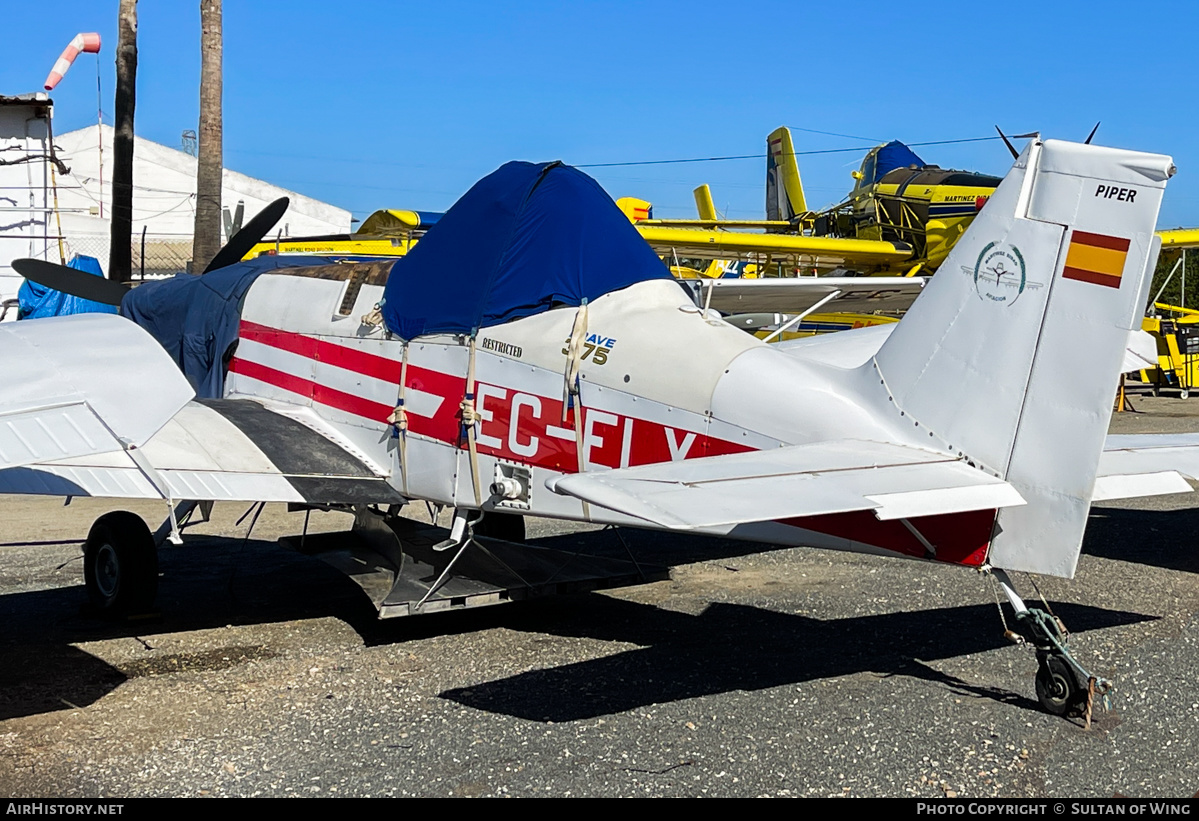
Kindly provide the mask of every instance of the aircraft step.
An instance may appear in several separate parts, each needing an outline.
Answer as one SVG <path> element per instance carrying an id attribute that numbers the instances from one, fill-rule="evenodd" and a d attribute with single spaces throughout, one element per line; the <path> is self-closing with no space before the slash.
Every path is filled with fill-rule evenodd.
<path id="1" fill-rule="evenodd" d="M 454 561 L 458 548 L 437 552 L 432 547 L 450 536 L 447 529 L 403 517 L 386 517 L 368 508 L 358 512 L 353 530 L 282 538 L 283 545 L 320 559 L 337 568 L 361 586 L 378 609 L 380 618 L 392 618 L 493 605 L 533 598 L 623 587 L 669 579 L 668 568 L 635 564 L 632 560 L 480 537 Z M 451 571 L 441 578 L 453 560 Z"/>

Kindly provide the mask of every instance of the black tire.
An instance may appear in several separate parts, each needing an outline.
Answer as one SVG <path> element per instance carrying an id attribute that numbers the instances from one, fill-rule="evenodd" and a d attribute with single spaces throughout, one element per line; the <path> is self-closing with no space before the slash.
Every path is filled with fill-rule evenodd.
<path id="1" fill-rule="evenodd" d="M 523 543 L 526 537 L 524 517 L 518 514 L 502 513 L 493 510 L 486 512 L 481 520 L 474 526 L 473 531 L 476 536 L 480 536 L 518 543 Z"/>
<path id="2" fill-rule="evenodd" d="M 1079 714 L 1085 707 L 1086 691 L 1079 687 L 1072 669 L 1059 655 L 1046 655 L 1040 662 L 1035 680 L 1036 693 L 1041 706 L 1049 713 L 1060 716 Z"/>
<path id="3" fill-rule="evenodd" d="M 98 518 L 89 532 L 84 551 L 85 586 L 92 605 L 103 615 L 120 616 L 147 613 L 152 607 L 157 594 L 158 576 L 158 557 L 152 534 L 143 520 L 129 511 L 114 511 Z"/>

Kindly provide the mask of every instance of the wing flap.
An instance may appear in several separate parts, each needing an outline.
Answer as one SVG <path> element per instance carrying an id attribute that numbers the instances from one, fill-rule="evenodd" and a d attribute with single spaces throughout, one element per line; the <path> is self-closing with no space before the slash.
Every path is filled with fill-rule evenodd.
<path id="1" fill-rule="evenodd" d="M 0 414 L 0 466 L 16 467 L 33 463 L 83 455 L 121 447 L 119 442 L 85 402 L 79 401 L 53 405 L 46 405 L 23 411 L 16 411 Z"/>
<path id="2" fill-rule="evenodd" d="M 1010 485 L 945 454 L 874 442 L 843 442 L 793 446 L 766 451 L 559 477 L 546 481 L 551 490 L 672 529 L 693 529 L 872 509 L 880 519 L 988 509 L 1025 503 Z"/>

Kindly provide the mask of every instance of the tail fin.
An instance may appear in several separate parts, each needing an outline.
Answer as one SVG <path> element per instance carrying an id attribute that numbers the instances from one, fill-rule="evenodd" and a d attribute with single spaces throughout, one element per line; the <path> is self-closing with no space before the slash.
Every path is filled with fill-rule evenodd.
<path id="1" fill-rule="evenodd" d="M 715 221 L 719 219 L 714 203 L 710 189 L 707 184 L 702 184 L 693 191 L 694 196 L 697 208 L 698 215 L 701 220 L 710 220 Z"/>
<path id="2" fill-rule="evenodd" d="M 619 208 L 631 222 L 636 223 L 640 221 L 653 218 L 652 209 L 652 205 L 647 201 L 633 197 L 623 197 L 616 200 L 616 204 Z"/>
<path id="3" fill-rule="evenodd" d="M 952 450 L 1015 486 L 1029 504 L 1000 511 L 989 560 L 997 567 L 1071 577 L 1074 573 L 1128 333 L 1140 326 L 1160 242 L 1153 233 L 1165 185 L 1174 170 L 1170 157 L 1054 141 L 1030 143 L 938 272 L 876 356 L 871 372 L 887 386 L 888 404 Z"/>
<path id="4" fill-rule="evenodd" d="M 808 210 L 789 129 L 785 126 L 776 129 L 767 138 L 766 193 L 766 220 L 782 220 L 790 221 Z"/>

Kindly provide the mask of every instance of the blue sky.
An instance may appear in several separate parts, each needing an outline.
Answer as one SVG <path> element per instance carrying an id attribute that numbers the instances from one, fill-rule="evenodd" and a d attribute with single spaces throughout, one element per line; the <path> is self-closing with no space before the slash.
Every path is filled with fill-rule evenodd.
<path id="1" fill-rule="evenodd" d="M 911 143 L 991 136 L 996 123 L 1012 132 L 1039 130 L 1047 137 L 1081 139 L 1101 120 L 1097 143 L 1173 154 L 1180 170 L 1167 191 L 1160 226 L 1199 225 L 1199 144 L 1191 92 L 1199 63 L 1194 43 L 1199 6 L 1153 2 L 957 3 L 561 2 L 347 2 L 226 0 L 224 18 L 225 165 L 349 209 L 359 218 L 380 207 L 444 210 L 475 180 L 509 159 L 560 160 L 575 164 L 763 154 L 766 134 L 779 124 L 861 137 L 857 139 L 794 131 L 797 152 L 855 148 L 852 152 L 799 157 L 810 206 L 834 204 L 846 192 L 865 148 L 893 137 Z M 198 123 L 199 2 L 160 0 L 139 5 L 138 135 L 177 148 L 182 132 Z M 0 36 L 0 95 L 37 91 L 57 56 L 76 32 L 96 30 L 105 38 L 99 61 L 104 117 L 111 122 L 117 0 L 49 0 L 6 9 Z M 763 216 L 763 158 L 722 162 L 590 169 L 613 196 L 638 195 L 654 202 L 656 216 L 692 216 L 692 187 L 710 182 L 717 207 L 736 219 Z M 96 122 L 96 56 L 82 55 L 54 94 L 59 133 Z M 1002 175 L 1011 161 L 999 141 L 917 147 L 927 162 Z"/>

